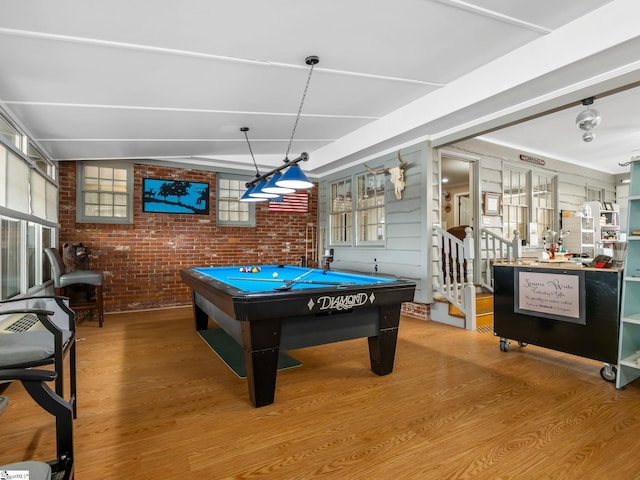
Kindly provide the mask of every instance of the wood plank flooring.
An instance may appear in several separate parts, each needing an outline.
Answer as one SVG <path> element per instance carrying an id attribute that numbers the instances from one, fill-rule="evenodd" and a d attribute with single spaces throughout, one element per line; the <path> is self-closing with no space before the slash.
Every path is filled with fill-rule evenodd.
<path id="1" fill-rule="evenodd" d="M 406 317 L 402 319 L 394 373 L 380 378 L 369 370 L 367 342 L 362 339 L 289 352 L 304 366 L 279 373 L 275 404 L 255 410 L 249 403 L 246 381 L 235 377 L 195 333 L 190 308 L 108 316 L 102 329 L 90 321 L 79 324 L 78 363 L 78 418 L 75 424 L 76 478 L 84 480 L 117 479 L 398 479 L 640 479 L 640 383 L 635 382 L 620 392 L 599 377 L 601 363 L 532 346 L 500 352 L 498 339 L 489 333 L 478 333 Z M 28 457 L 53 458 L 52 418 L 35 408 L 20 384 L 13 383 L 5 391 L 12 403 L 0 419 L 0 462 L 16 461 Z"/>

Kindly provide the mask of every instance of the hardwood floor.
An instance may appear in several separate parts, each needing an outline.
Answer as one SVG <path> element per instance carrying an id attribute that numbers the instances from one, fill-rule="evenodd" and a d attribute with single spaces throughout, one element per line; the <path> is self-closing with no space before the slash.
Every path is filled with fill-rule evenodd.
<path id="1" fill-rule="evenodd" d="M 93 321 L 79 324 L 78 363 L 78 418 L 75 424 L 76 478 L 85 480 L 116 479 L 361 479 L 640 479 L 640 383 L 634 382 L 621 392 L 599 377 L 600 363 L 532 346 L 500 352 L 498 339 L 489 333 L 478 333 L 406 317 L 402 319 L 394 373 L 381 378 L 370 372 L 366 339 L 356 340 L 289 352 L 304 366 L 279 372 L 275 404 L 256 409 L 249 404 L 246 381 L 235 377 L 195 333 L 190 308 L 123 315 L 109 315 L 102 330 Z M 20 385 L 13 383 L 5 391 L 12 403 L 0 418 L 1 462 L 16 461 L 26 457 L 53 458 L 52 418 L 35 407 Z"/>

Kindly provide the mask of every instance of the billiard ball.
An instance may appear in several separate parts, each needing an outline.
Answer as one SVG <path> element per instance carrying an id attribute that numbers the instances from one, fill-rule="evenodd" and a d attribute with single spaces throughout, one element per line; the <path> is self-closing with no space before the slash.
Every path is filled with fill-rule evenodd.
<path id="1" fill-rule="evenodd" d="M 251 270 L 252 273 L 256 273 L 260 272 L 260 268 L 258 267 L 252 267 Z"/>
<path id="2" fill-rule="evenodd" d="M 278 277 L 278 273 L 277 272 L 273 272 L 273 275 L 272 273 L 273 278 L 277 278 Z"/>

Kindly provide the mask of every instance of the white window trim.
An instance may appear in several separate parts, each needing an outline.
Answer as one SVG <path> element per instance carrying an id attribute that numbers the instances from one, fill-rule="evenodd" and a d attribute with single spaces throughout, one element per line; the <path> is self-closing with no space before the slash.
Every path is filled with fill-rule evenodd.
<path id="1" fill-rule="evenodd" d="M 364 209 L 359 209 L 357 204 L 358 186 L 358 178 L 366 175 L 359 173 L 349 176 L 327 182 L 327 196 L 328 206 L 327 204 L 329 232 L 328 237 L 329 246 L 334 247 L 351 246 L 356 247 L 378 247 L 385 246 L 387 241 L 387 225 L 386 220 L 388 203 L 387 198 L 389 191 L 385 188 L 383 208 L 385 212 L 384 233 L 384 238 L 381 240 L 369 240 L 365 241 L 360 239 L 358 233 L 358 214 L 365 210 L 372 210 L 380 207 L 372 207 Z M 339 183 L 347 181 L 351 181 L 351 208 L 350 212 L 339 212 L 342 213 L 350 213 L 352 218 L 351 227 L 351 241 L 333 241 L 334 215 L 338 214 L 332 210 L 333 201 L 332 192 L 332 186 Z"/>
<path id="2" fill-rule="evenodd" d="M 224 179 L 231 180 L 236 180 L 241 182 L 241 184 L 246 181 L 246 177 L 238 175 L 219 173 L 216 174 L 216 225 L 221 226 L 248 227 L 256 227 L 255 208 L 255 204 L 251 202 L 238 202 L 239 204 L 248 206 L 248 212 L 249 216 L 248 220 L 244 221 L 221 220 L 219 217 L 220 208 L 219 207 L 219 203 L 221 199 L 220 192 L 220 180 Z"/>
<path id="3" fill-rule="evenodd" d="M 328 240 L 329 246 L 354 246 L 355 242 L 355 213 L 356 215 L 355 206 L 354 188 L 353 181 L 353 177 L 345 177 L 327 183 L 328 195 L 327 194 L 328 204 L 328 208 L 329 220 L 328 218 L 329 231 Z M 333 212 L 333 204 L 332 187 L 336 184 L 349 181 L 351 181 L 351 210 L 346 212 Z M 352 220 L 350 228 L 351 230 L 351 241 L 336 241 L 333 239 L 334 221 L 334 215 L 344 215 L 346 214 L 351 214 Z"/>
<path id="4" fill-rule="evenodd" d="M 530 225 L 536 217 L 535 213 L 539 207 L 533 205 L 533 177 L 536 175 L 547 177 L 551 177 L 554 190 L 553 208 L 545 208 L 545 210 L 553 210 L 552 216 L 554 224 L 549 227 L 553 230 L 559 229 L 558 206 L 558 176 L 556 173 L 538 169 L 528 168 L 523 168 L 520 166 L 514 166 L 510 164 L 504 164 L 502 171 L 503 179 L 506 171 L 518 171 L 526 174 L 527 188 L 527 202 L 526 207 L 527 221 L 525 222 L 526 240 L 529 243 L 531 233 L 529 230 Z M 503 211 L 507 204 L 504 201 L 506 195 L 505 188 L 505 182 L 502 180 Z M 507 237 L 511 236 L 512 232 L 508 232 Z M 540 238 L 540 231 L 538 235 Z"/>
<path id="5" fill-rule="evenodd" d="M 355 175 L 352 184 L 354 204 L 354 238 L 357 246 L 384 246 L 386 243 L 387 234 L 386 229 L 386 215 L 387 201 L 386 197 L 388 192 L 385 186 L 385 174 L 381 173 L 376 175 L 366 173 Z M 358 221 L 360 212 L 371 211 L 379 209 L 379 205 L 363 208 L 358 208 L 358 200 L 357 196 L 358 190 L 358 182 L 360 177 L 371 177 L 375 178 L 382 176 L 383 180 L 381 184 L 384 192 L 382 196 L 384 203 L 382 206 L 385 212 L 383 226 L 383 238 L 374 240 L 361 240 L 359 234 L 359 225 Z M 380 225 L 378 222 L 376 225 Z"/>
<path id="6" fill-rule="evenodd" d="M 0 218 L 12 222 L 17 222 L 19 230 L 19 245 L 16 253 L 20 268 L 18 272 L 18 290 L 17 295 L 36 294 L 43 290 L 44 277 L 43 270 L 45 263 L 42 249 L 46 246 L 56 246 L 59 228 L 58 219 L 58 204 L 57 163 L 52 161 L 36 143 L 19 127 L 15 124 L 4 110 L 0 107 L 0 118 L 18 133 L 18 137 L 15 143 L 8 142 L 6 137 L 0 134 L 0 164 L 4 172 L 3 184 L 0 188 Z M 29 201 L 19 208 L 9 208 L 6 196 L 8 190 L 7 185 L 11 178 L 7 173 L 9 162 L 18 160 L 29 166 L 29 173 L 26 178 Z M 27 230 L 30 224 L 34 226 L 34 255 L 32 259 L 34 271 L 34 285 L 29 285 Z M 42 232 L 44 228 L 50 230 L 50 241 L 44 244 Z M 0 277 L 0 292 L 6 279 Z M 29 153 L 36 153 L 38 158 L 30 157 Z M 48 278 L 46 283 L 52 282 Z"/>
<path id="7" fill-rule="evenodd" d="M 134 196 L 134 171 L 133 164 L 126 162 L 86 161 L 78 161 L 76 173 L 76 223 L 83 223 L 116 224 L 134 224 L 133 210 Z M 127 170 L 127 213 L 125 217 L 88 216 L 84 214 L 85 208 L 84 192 L 83 188 L 84 182 L 84 166 L 98 166 L 122 169 Z"/>

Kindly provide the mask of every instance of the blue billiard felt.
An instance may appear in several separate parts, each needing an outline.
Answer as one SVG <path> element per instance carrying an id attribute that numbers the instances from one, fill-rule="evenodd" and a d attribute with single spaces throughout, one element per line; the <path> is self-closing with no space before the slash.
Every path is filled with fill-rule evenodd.
<path id="1" fill-rule="evenodd" d="M 273 291 L 291 281 L 301 277 L 300 282 L 292 284 L 291 289 L 334 287 L 336 283 L 367 285 L 391 282 L 394 279 L 330 270 L 314 269 L 285 265 L 273 265 L 259 266 L 260 272 L 252 273 L 249 269 L 257 265 L 247 265 L 245 266 L 195 268 L 194 270 L 240 290 L 252 292 Z M 273 277 L 274 272 L 278 274 L 277 279 Z"/>

